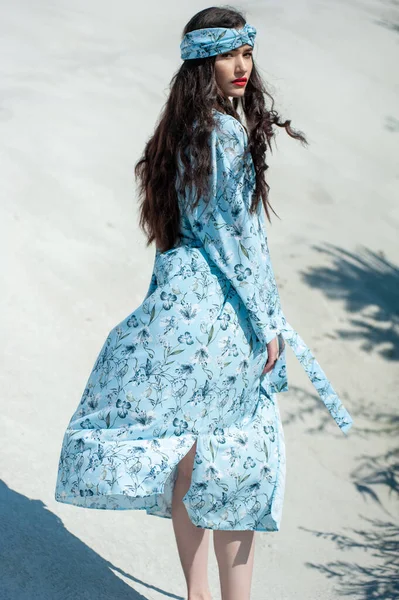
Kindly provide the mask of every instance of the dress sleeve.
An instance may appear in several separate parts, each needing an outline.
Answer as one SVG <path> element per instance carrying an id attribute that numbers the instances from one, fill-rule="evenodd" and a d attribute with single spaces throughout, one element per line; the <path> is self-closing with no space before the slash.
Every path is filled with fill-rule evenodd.
<path id="1" fill-rule="evenodd" d="M 201 196 L 198 206 L 188 209 L 187 216 L 194 234 L 200 239 L 210 258 L 230 282 L 237 292 L 246 308 L 253 328 L 260 341 L 267 345 L 277 334 L 276 324 L 271 317 L 272 312 L 271 303 L 274 293 L 272 275 L 268 272 L 267 247 L 259 217 L 259 211 L 251 214 L 249 208 L 255 184 L 254 176 L 248 156 L 244 156 L 247 140 L 244 128 L 234 117 L 225 116 L 220 124 L 215 127 L 210 135 L 211 157 L 211 175 L 209 176 L 210 198 L 207 203 Z"/>

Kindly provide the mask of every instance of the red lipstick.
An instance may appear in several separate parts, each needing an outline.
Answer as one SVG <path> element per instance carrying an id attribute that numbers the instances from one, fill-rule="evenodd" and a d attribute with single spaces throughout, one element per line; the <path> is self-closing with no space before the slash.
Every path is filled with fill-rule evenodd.
<path id="1" fill-rule="evenodd" d="M 239 78 L 232 81 L 233 84 L 241 86 L 245 86 L 247 82 L 247 78 L 243 77 L 244 78 Z"/>

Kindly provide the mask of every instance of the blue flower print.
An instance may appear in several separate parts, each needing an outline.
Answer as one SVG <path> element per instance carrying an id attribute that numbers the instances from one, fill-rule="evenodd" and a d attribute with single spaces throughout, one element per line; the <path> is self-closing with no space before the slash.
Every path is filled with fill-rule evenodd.
<path id="1" fill-rule="evenodd" d="M 86 429 L 94 429 L 94 426 L 88 418 L 87 418 L 82 422 L 80 424 L 81 428 Z"/>
<path id="2" fill-rule="evenodd" d="M 192 323 L 201 309 L 200 309 L 199 305 L 191 305 L 190 303 L 186 303 L 186 305 L 181 307 L 179 311 L 185 323 L 190 324 Z"/>
<path id="3" fill-rule="evenodd" d="M 214 434 L 217 440 L 220 444 L 224 444 L 226 441 L 226 439 L 224 435 L 224 429 L 219 427 L 218 427 L 214 429 Z"/>
<path id="4" fill-rule="evenodd" d="M 239 447 L 243 448 L 247 448 L 248 444 L 248 435 L 244 432 L 239 432 L 241 433 L 236 433 L 234 436 L 235 441 L 238 445 Z"/>
<path id="5" fill-rule="evenodd" d="M 220 327 L 225 331 L 229 327 L 229 323 L 231 320 L 231 318 L 229 314 L 224 311 L 223 311 L 221 315 L 218 318 L 220 322 Z"/>
<path id="6" fill-rule="evenodd" d="M 188 345 L 192 345 L 194 342 L 194 340 L 191 334 L 187 331 L 177 337 L 179 343 L 185 343 Z"/>
<path id="7" fill-rule="evenodd" d="M 204 481 L 201 481 L 193 483 L 193 493 L 196 494 L 206 491 L 208 487 L 208 482 Z"/>
<path id="8" fill-rule="evenodd" d="M 150 331 L 148 327 L 143 327 L 137 334 L 137 342 L 146 345 L 151 338 L 151 336 Z"/>
<path id="9" fill-rule="evenodd" d="M 132 314 L 132 316 L 127 319 L 126 323 L 127 327 L 137 327 L 139 324 L 138 320 L 136 316 L 137 315 Z"/>
<path id="10" fill-rule="evenodd" d="M 220 340 L 219 344 L 222 349 L 222 356 L 226 356 L 225 355 L 229 356 L 230 355 L 235 357 L 239 355 L 239 351 L 237 345 L 238 344 L 233 343 L 231 339 L 232 338 L 222 338 L 224 339 Z"/>
<path id="11" fill-rule="evenodd" d="M 182 419 L 175 418 L 173 421 L 173 426 L 175 427 L 174 434 L 178 436 L 182 435 L 182 434 L 188 427 L 188 423 L 184 420 L 180 420 Z"/>
<path id="12" fill-rule="evenodd" d="M 250 364 L 248 360 L 249 359 L 243 358 L 245 359 L 242 359 L 238 366 L 238 373 L 246 374 L 248 371 Z"/>
<path id="13" fill-rule="evenodd" d="M 200 220 L 197 220 L 195 219 L 192 224 L 193 230 L 198 232 L 198 233 L 202 231 L 203 229 L 203 225 Z"/>
<path id="14" fill-rule="evenodd" d="M 209 362 L 210 358 L 208 349 L 204 346 L 202 346 L 195 352 L 194 356 L 194 360 L 199 362 L 200 364 L 205 365 Z"/>
<path id="15" fill-rule="evenodd" d="M 270 440 L 273 441 L 275 440 L 275 430 L 273 425 L 271 422 L 268 424 L 263 426 L 263 428 L 264 432 L 268 435 Z"/>
<path id="16" fill-rule="evenodd" d="M 191 266 L 189 265 L 185 265 L 183 266 L 182 267 L 180 273 L 183 279 L 194 276 L 193 275 L 193 271 Z"/>
<path id="17" fill-rule="evenodd" d="M 232 468 L 238 460 L 240 456 L 237 450 L 234 447 L 230 447 L 227 452 L 227 456 L 229 457 L 229 463 Z"/>
<path id="18" fill-rule="evenodd" d="M 128 411 L 131 407 L 131 403 L 127 401 L 119 399 L 118 399 L 116 403 L 116 407 L 119 408 L 117 412 L 119 417 L 124 418 L 128 415 Z"/>
<path id="19" fill-rule="evenodd" d="M 261 468 L 260 472 L 260 476 L 264 479 L 269 480 L 267 481 L 272 481 L 272 479 L 274 474 L 269 464 L 264 464 Z"/>
<path id="20" fill-rule="evenodd" d="M 261 489 L 261 485 L 260 481 L 256 481 L 248 486 L 248 489 L 251 494 L 252 494 L 255 492 L 256 492 Z"/>
<path id="21" fill-rule="evenodd" d="M 164 335 L 168 334 L 172 334 L 173 332 L 178 330 L 179 326 L 179 320 L 174 315 L 172 316 L 163 318 L 161 321 L 161 325 L 164 327 L 163 334 Z"/>
<path id="22" fill-rule="evenodd" d="M 189 364 L 185 363 L 187 364 L 182 364 L 178 366 L 175 370 L 176 374 L 184 376 L 188 376 L 192 374 L 194 372 L 195 368 L 193 364 Z"/>
<path id="23" fill-rule="evenodd" d="M 177 297 L 175 293 L 170 293 L 162 292 L 161 294 L 161 298 L 163 301 L 163 307 L 165 310 L 169 310 L 173 307 L 173 303 L 177 301 Z"/>
<path id="24" fill-rule="evenodd" d="M 145 411 L 143 410 L 138 412 L 135 418 L 137 422 L 143 426 L 143 428 L 148 428 L 155 420 L 155 416 L 153 412 Z"/>
<path id="25" fill-rule="evenodd" d="M 98 460 L 101 462 L 104 456 L 104 445 L 102 444 L 98 444 L 97 448 L 97 452 Z"/>
<path id="26" fill-rule="evenodd" d="M 193 393 L 189 401 L 191 403 L 195 406 L 200 402 L 202 402 L 203 398 L 203 393 L 201 389 L 196 389 Z"/>
<path id="27" fill-rule="evenodd" d="M 84 489 L 86 490 L 79 490 L 81 496 L 93 496 L 94 494 L 94 492 L 93 491 L 89 489 Z"/>
<path id="28" fill-rule="evenodd" d="M 89 396 L 89 400 L 88 398 L 87 403 L 88 408 L 92 410 L 93 411 L 96 409 L 99 403 L 100 396 L 98 393 L 94 395 L 92 392 Z"/>
<path id="29" fill-rule="evenodd" d="M 80 452 L 82 451 L 84 447 L 84 443 L 82 439 L 80 439 L 76 441 L 74 445 L 74 449 L 76 452 Z"/>
<path id="30" fill-rule="evenodd" d="M 133 353 L 135 352 L 137 347 L 136 344 L 127 344 L 129 345 L 125 345 L 121 352 L 122 356 L 123 356 L 128 360 Z"/>
<path id="31" fill-rule="evenodd" d="M 240 281 L 244 280 L 252 274 L 252 272 L 250 268 L 246 267 L 245 269 L 241 263 L 236 265 L 235 264 L 234 270 L 237 275 L 237 279 Z"/>
<path id="32" fill-rule="evenodd" d="M 221 474 L 214 464 L 211 464 L 206 468 L 205 473 L 206 479 L 211 480 L 220 480 L 221 476 Z"/>
<path id="33" fill-rule="evenodd" d="M 226 388 L 232 388 L 235 386 L 237 378 L 235 375 L 231 375 L 229 376 L 223 380 L 223 387 Z"/>

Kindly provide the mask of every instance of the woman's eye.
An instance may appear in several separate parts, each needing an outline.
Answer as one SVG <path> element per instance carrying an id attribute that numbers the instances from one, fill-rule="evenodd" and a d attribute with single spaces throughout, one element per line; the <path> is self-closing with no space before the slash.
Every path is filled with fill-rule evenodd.
<path id="1" fill-rule="evenodd" d="M 233 56 L 232 55 L 232 53 L 224 53 L 220 55 L 223 57 Z M 252 57 L 253 52 L 247 52 L 249 53 L 245 53 L 244 56 L 247 56 Z"/>

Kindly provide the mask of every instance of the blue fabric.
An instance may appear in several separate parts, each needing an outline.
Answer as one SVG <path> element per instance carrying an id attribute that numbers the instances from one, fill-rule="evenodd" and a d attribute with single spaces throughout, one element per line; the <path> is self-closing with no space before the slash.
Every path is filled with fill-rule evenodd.
<path id="1" fill-rule="evenodd" d="M 280 530 L 285 487 L 286 465 L 285 441 L 276 393 L 288 390 L 285 348 L 271 374 L 261 375 L 267 359 L 267 342 L 280 333 L 290 345 L 332 417 L 345 434 L 351 426 L 352 420 L 311 351 L 285 318 L 271 264 L 266 234 L 266 222 L 262 203 L 253 215 L 248 210 L 255 183 L 254 165 L 247 149 L 247 135 L 243 126 L 231 116 L 214 111 L 215 126 L 210 139 L 212 170 L 209 180 L 210 199 L 208 204 L 203 197 L 194 211 L 187 210 L 193 194 L 179 190 L 182 238 L 175 247 L 165 252 L 156 251 L 149 288 L 143 302 L 109 332 L 92 369 L 80 402 L 70 420 L 63 438 L 55 492 L 56 501 L 88 508 L 117 510 L 144 509 L 150 515 L 171 518 L 172 497 L 178 462 L 197 441 L 191 484 L 183 500 L 190 518 L 195 525 L 208 529 L 275 531 Z"/>
<path id="2" fill-rule="evenodd" d="M 246 23 L 244 27 L 239 29 L 218 27 L 212 28 L 205 28 L 191 31 L 185 35 L 180 45 L 182 60 L 202 58 L 224 53 L 245 44 L 254 45 L 256 34 L 256 28 Z"/>

